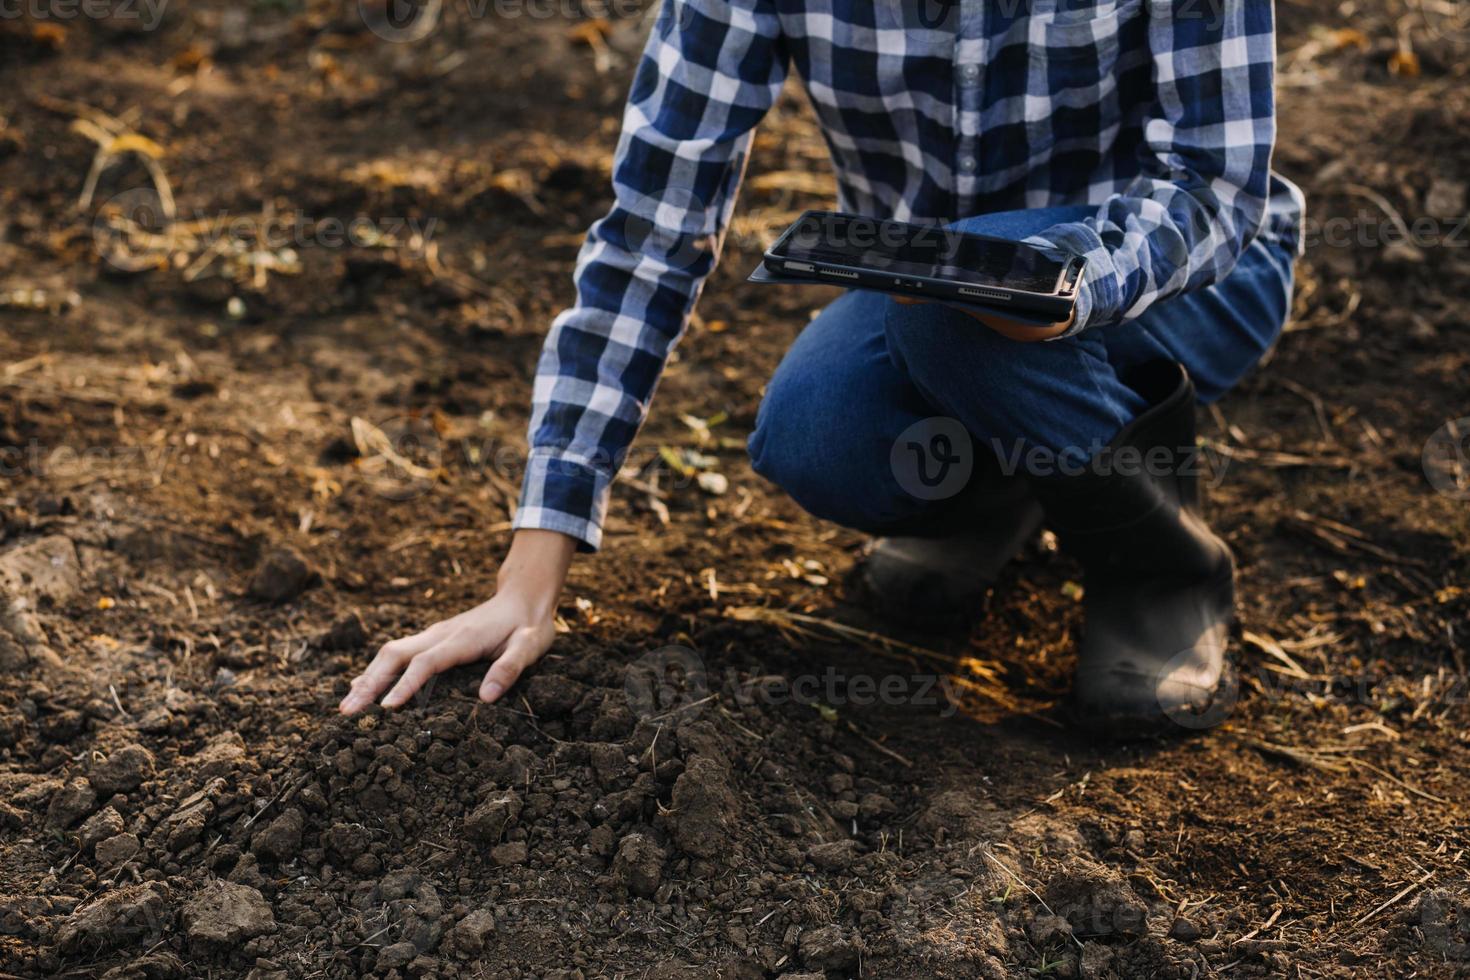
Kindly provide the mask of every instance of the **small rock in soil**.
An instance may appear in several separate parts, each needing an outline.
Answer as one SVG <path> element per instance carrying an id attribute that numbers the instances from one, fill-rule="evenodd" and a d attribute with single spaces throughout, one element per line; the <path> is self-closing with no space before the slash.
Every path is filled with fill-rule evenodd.
<path id="1" fill-rule="evenodd" d="M 534 712 L 540 717 L 561 718 L 570 714 L 585 694 L 586 688 L 575 680 L 559 675 L 540 674 L 530 679 L 526 686 L 525 695 Z"/>
<path id="2" fill-rule="evenodd" d="M 254 572 L 246 589 L 250 596 L 267 602 L 278 603 L 288 601 L 303 592 L 313 580 L 315 573 L 303 557 L 292 548 L 280 547 L 270 552 Z"/>
<path id="3" fill-rule="evenodd" d="M 22 597 L 7 598 L 0 589 L 0 670 L 17 673 L 39 666 L 59 667 L 62 661 L 49 646 L 30 599 Z"/>
<path id="4" fill-rule="evenodd" d="M 501 840 L 505 830 L 517 820 L 523 808 L 520 796 L 513 791 L 506 791 L 490 798 L 471 811 L 464 819 L 464 829 L 472 840 L 483 845 L 492 845 Z"/>
<path id="5" fill-rule="evenodd" d="M 129 833 L 122 833 L 97 843 L 95 851 L 95 858 L 101 866 L 108 869 L 120 866 L 137 855 L 142 846 L 136 835 Z"/>
<path id="6" fill-rule="evenodd" d="M 81 590 L 81 568 L 75 547 L 70 539 L 63 535 L 50 535 L 9 549 L 0 554 L 0 591 L 14 597 L 49 600 L 52 604 L 61 605 Z"/>
<path id="7" fill-rule="evenodd" d="M 459 952 L 467 956 L 472 956 L 481 952 L 484 946 L 485 938 L 495 931 L 496 923 L 492 913 L 484 909 L 477 909 L 470 912 L 450 930 L 449 936 L 452 947 Z"/>
<path id="8" fill-rule="evenodd" d="M 199 777 L 205 781 L 218 777 L 226 777 L 236 772 L 245 762 L 247 754 L 244 739 L 237 732 L 228 731 L 211 738 L 199 752 L 182 760 L 185 765 L 197 767 Z"/>
<path id="9" fill-rule="evenodd" d="M 1030 925 L 1027 931 L 1034 945 L 1044 947 L 1069 940 L 1072 935 L 1071 925 L 1065 917 L 1054 915 L 1039 915 Z"/>
<path id="10" fill-rule="evenodd" d="M 259 858 L 280 862 L 296 857 L 300 850 L 305 823 L 304 815 L 300 810 L 293 808 L 285 811 L 256 833 L 252 839 L 251 849 Z"/>
<path id="11" fill-rule="evenodd" d="M 612 865 L 612 876 L 627 888 L 631 893 L 650 898 L 657 890 L 661 882 L 665 853 L 655 842 L 643 834 L 634 833 L 622 838 Z"/>
<path id="12" fill-rule="evenodd" d="M 275 923 L 271 907 L 257 889 L 217 878 L 204 885 L 182 910 L 187 939 L 198 946 L 219 948 L 274 931 Z"/>
<path id="13" fill-rule="evenodd" d="M 412 942 L 403 941 L 387 946 L 380 951 L 377 958 L 376 966 L 379 971 L 399 969 L 407 965 L 418 956 L 418 951 Z"/>
<path id="14" fill-rule="evenodd" d="M 1201 937 L 1201 931 L 1197 925 L 1188 919 L 1181 917 L 1175 919 L 1169 931 L 1169 937 L 1177 941 L 1185 943 L 1193 943 Z"/>
<path id="15" fill-rule="evenodd" d="M 870 793 L 862 798 L 859 802 L 859 818 L 865 821 L 877 823 L 882 821 L 893 815 L 897 809 L 896 805 L 887 797 L 877 793 Z"/>
<path id="16" fill-rule="evenodd" d="M 89 776 L 93 788 L 105 797 L 134 790 L 154 772 L 154 759 L 151 753 L 141 745 L 133 744 L 121 747 L 109 755 L 106 759 L 94 766 Z"/>
<path id="17" fill-rule="evenodd" d="M 351 611 L 337 619 L 332 625 L 318 640 L 318 646 L 322 649 L 330 651 L 358 649 L 368 641 L 368 633 L 361 617 L 356 611 Z"/>
<path id="18" fill-rule="evenodd" d="M 61 829 L 67 829 L 94 811 L 97 804 L 97 796 L 89 781 L 84 778 L 78 777 L 70 780 L 54 794 L 49 804 L 46 820 L 47 825 Z"/>
<path id="19" fill-rule="evenodd" d="M 855 963 L 858 955 L 858 948 L 854 940 L 838 925 L 828 925 L 804 931 L 800 936 L 799 949 L 802 962 L 807 968 L 817 970 L 841 970 Z"/>

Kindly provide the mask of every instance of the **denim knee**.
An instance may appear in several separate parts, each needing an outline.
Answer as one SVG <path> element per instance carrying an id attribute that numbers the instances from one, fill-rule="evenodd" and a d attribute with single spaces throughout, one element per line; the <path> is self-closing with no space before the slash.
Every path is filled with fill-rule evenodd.
<path id="1" fill-rule="evenodd" d="M 860 406 L 836 401 L 791 375 L 778 373 L 769 386 L 747 445 L 754 471 L 778 486 L 801 507 L 818 518 L 875 534 L 916 519 L 927 503 L 904 493 L 891 471 L 890 460 L 894 434 L 882 432 L 874 420 L 863 418 Z M 847 391 L 847 397 L 861 398 L 861 391 Z"/>

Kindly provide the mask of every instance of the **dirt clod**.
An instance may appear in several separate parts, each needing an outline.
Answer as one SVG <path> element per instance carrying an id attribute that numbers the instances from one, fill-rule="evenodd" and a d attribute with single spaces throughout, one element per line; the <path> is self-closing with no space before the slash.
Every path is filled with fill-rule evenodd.
<path id="1" fill-rule="evenodd" d="M 186 936 L 193 944 L 206 949 L 222 948 L 246 939 L 274 931 L 276 926 L 271 906 L 256 888 L 220 879 L 214 879 L 206 883 L 182 909 L 182 918 Z"/>
<path id="2" fill-rule="evenodd" d="M 25 597 L 58 605 L 73 597 L 81 589 L 81 568 L 76 549 L 71 539 L 63 535 L 49 535 L 0 551 L 0 598 Z"/>
<path id="3" fill-rule="evenodd" d="M 662 848 L 644 834 L 635 833 L 625 836 L 619 844 L 612 866 L 612 875 L 632 893 L 644 897 L 651 897 L 657 890 L 662 879 L 663 867 L 666 856 Z"/>
<path id="4" fill-rule="evenodd" d="M 313 581 L 315 574 L 308 562 L 294 548 L 280 547 L 269 552 L 252 575 L 247 586 L 247 594 L 253 598 L 272 603 L 282 603 L 290 600 L 301 594 Z"/>
<path id="5" fill-rule="evenodd" d="M 821 843 L 812 846 L 807 853 L 807 858 L 813 865 L 825 871 L 843 871 L 849 868 L 857 854 L 857 845 L 855 841 L 845 840 Z"/>
<path id="6" fill-rule="evenodd" d="M 254 835 L 251 842 L 251 851 L 260 859 L 275 861 L 286 861 L 297 856 L 301 845 L 305 821 L 304 815 L 299 809 L 291 808 L 282 813 Z"/>
<path id="7" fill-rule="evenodd" d="M 56 935 L 57 946 L 64 952 L 108 949 L 146 937 L 157 937 L 163 934 L 171 918 L 167 893 L 152 883 L 137 885 L 126 885 L 105 893 L 94 902 L 85 905 L 70 915 L 62 924 Z"/>
<path id="8" fill-rule="evenodd" d="M 53 795 L 47 811 L 46 820 L 47 825 L 61 829 L 67 829 L 94 811 L 98 803 L 97 795 L 89 781 L 81 776 L 70 780 Z"/>
<path id="9" fill-rule="evenodd" d="M 417 957 L 418 951 L 412 942 L 405 941 L 392 944 L 382 949 L 379 953 L 377 959 L 377 968 L 384 971 L 401 969 L 406 966 Z"/>
<path id="10" fill-rule="evenodd" d="M 1078 961 L 1078 972 L 1081 980 L 1108 980 L 1115 976 L 1112 967 L 1115 956 L 1111 948 L 1099 942 L 1091 941 L 1084 943 Z"/>
<path id="11" fill-rule="evenodd" d="M 496 925 L 494 914 L 485 909 L 475 909 L 467 914 L 450 930 L 448 937 L 453 948 L 464 956 L 473 956 L 481 952 L 484 946 L 485 939 L 495 931 Z"/>
<path id="12" fill-rule="evenodd" d="M 857 940 L 837 925 L 828 925 L 802 932 L 800 939 L 800 955 L 804 965 L 814 970 L 843 970 L 857 962 L 860 946 Z"/>
<path id="13" fill-rule="evenodd" d="M 361 616 L 357 611 L 353 610 L 339 617 L 317 641 L 322 649 L 331 651 L 356 649 L 367 643 L 369 634 Z"/>
<path id="14" fill-rule="evenodd" d="M 478 806 L 465 817 L 464 828 L 470 839 L 482 845 L 491 846 L 500 841 L 506 830 L 520 816 L 523 806 L 520 796 L 513 791 L 506 791 L 495 795 Z"/>
<path id="15" fill-rule="evenodd" d="M 105 798 L 117 793 L 126 793 L 137 788 L 154 772 L 154 758 L 146 748 L 136 743 L 119 748 L 93 767 L 89 779 L 94 789 Z"/>
<path id="16" fill-rule="evenodd" d="M 528 858 L 528 846 L 523 842 L 512 842 L 499 845 L 491 849 L 491 856 L 495 865 L 503 867 L 525 863 Z"/>
<path id="17" fill-rule="evenodd" d="M 673 812 L 669 818 L 674 842 L 681 850 L 698 857 L 711 858 L 726 852 L 729 847 L 733 820 L 737 805 L 728 787 L 729 771 L 714 759 L 696 756 L 676 781 L 672 793 Z"/>
<path id="18" fill-rule="evenodd" d="M 117 867 L 134 857 L 141 850 L 141 844 L 136 835 L 129 833 L 122 833 L 97 843 L 95 847 L 95 856 L 100 866 L 108 869 Z"/>
<path id="19" fill-rule="evenodd" d="M 124 821 L 116 809 L 110 805 L 97 812 L 83 822 L 78 832 L 78 841 L 83 851 L 91 851 L 102 841 L 120 834 L 124 828 Z"/>

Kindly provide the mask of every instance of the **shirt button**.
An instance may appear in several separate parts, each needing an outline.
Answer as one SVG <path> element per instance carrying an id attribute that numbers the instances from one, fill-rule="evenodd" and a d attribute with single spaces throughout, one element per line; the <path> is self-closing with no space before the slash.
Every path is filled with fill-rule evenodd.
<path id="1" fill-rule="evenodd" d="M 970 173 L 975 170 L 977 162 L 975 158 L 971 156 L 964 156 L 959 162 L 961 170 L 966 173 Z"/>
<path id="2" fill-rule="evenodd" d="M 960 71 L 962 79 L 967 82 L 972 83 L 978 79 L 980 73 L 979 66 L 974 64 L 966 64 L 962 66 Z"/>

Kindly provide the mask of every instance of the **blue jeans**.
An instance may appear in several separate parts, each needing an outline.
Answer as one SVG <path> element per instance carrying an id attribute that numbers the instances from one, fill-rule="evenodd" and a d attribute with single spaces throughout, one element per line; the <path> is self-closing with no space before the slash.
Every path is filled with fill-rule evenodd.
<path id="1" fill-rule="evenodd" d="M 965 313 L 938 304 L 903 305 L 877 293 L 853 290 L 828 306 L 797 338 L 769 382 L 749 444 L 753 467 L 815 516 L 871 533 L 924 533 L 926 523 L 942 522 L 947 494 L 929 494 L 898 470 L 893 446 L 915 426 L 939 418 L 969 437 L 974 454 L 990 451 L 1015 459 L 1034 450 L 1085 457 L 1108 443 L 1149 405 L 1119 376 L 1132 366 L 1163 357 L 1184 364 L 1203 403 L 1217 399 L 1254 367 L 1279 334 L 1290 308 L 1293 255 L 1277 242 L 1259 239 L 1248 248 L 1226 281 L 1159 303 L 1128 324 L 1100 326 L 1059 341 L 1020 343 L 1001 337 Z M 1039 209 L 984 215 L 958 224 L 964 230 L 1017 240 L 1093 212 L 1092 207 Z"/>

